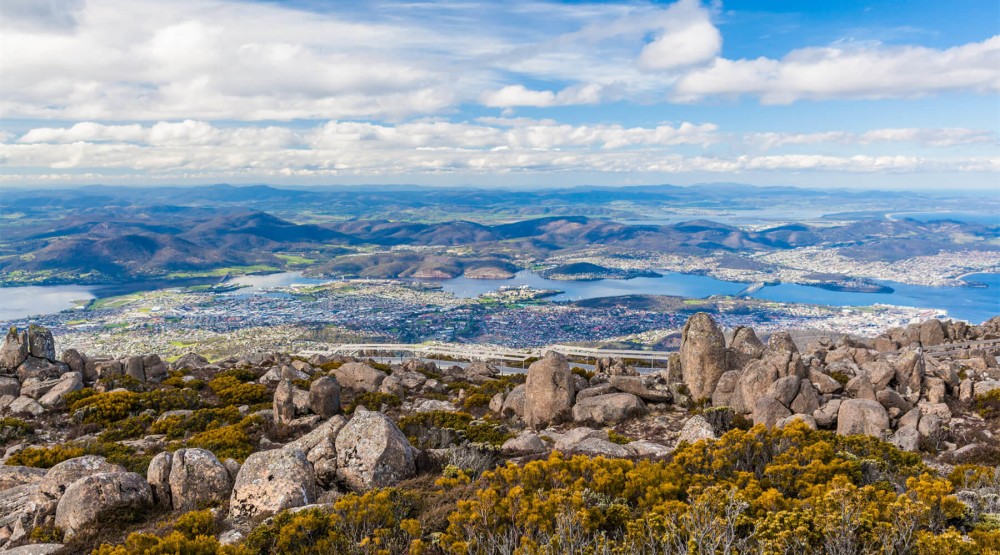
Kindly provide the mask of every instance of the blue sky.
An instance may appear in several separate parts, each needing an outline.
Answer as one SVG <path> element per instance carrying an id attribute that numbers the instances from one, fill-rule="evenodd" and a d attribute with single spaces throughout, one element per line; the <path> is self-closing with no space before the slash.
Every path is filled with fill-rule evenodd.
<path id="1" fill-rule="evenodd" d="M 728 182 L 826 187 L 907 188 L 979 188 L 1000 194 L 1000 3 L 993 1 L 678 2 L 371 2 L 188 0 L 4 0 L 0 10 L 0 185 L 62 185 L 80 183 L 262 183 L 319 184 L 396 183 L 498 186 Z"/>

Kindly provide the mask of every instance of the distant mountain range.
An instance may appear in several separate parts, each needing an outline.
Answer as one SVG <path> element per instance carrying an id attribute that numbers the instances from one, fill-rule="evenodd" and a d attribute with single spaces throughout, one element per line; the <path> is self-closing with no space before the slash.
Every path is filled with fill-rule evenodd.
<path id="1" fill-rule="evenodd" d="M 796 223 L 752 230 L 704 219 L 659 225 L 636 225 L 574 212 L 611 212 L 663 203 L 673 206 L 764 203 L 748 193 L 733 201 L 739 186 L 719 185 L 702 190 L 680 187 L 585 188 L 527 192 L 464 190 L 393 189 L 380 191 L 304 190 L 219 185 L 204 187 L 123 188 L 96 186 L 59 192 L 18 190 L 4 191 L 0 227 L 0 275 L 4 283 L 104 283 L 205 273 L 228 268 L 266 270 L 297 268 L 320 274 L 381 277 L 449 277 L 473 271 L 480 277 L 505 275 L 555 254 L 601 245 L 612 250 L 704 255 L 779 250 L 818 245 L 834 246 L 854 258 L 890 261 L 916 255 L 959 249 L 971 242 L 984 249 L 999 249 L 1000 228 L 954 221 L 868 220 L 832 226 Z M 830 193 L 804 190 L 754 188 L 772 203 L 815 202 Z M 755 262 L 735 255 L 723 263 L 738 267 Z M 559 212 L 561 214 L 520 218 L 512 213 Z M 885 198 L 886 193 L 857 193 L 856 198 Z M 506 222 L 491 222 L 499 212 L 506 214 Z M 389 217 L 404 206 L 409 212 L 401 217 Z M 457 218 L 440 220 L 452 211 Z"/>
<path id="2" fill-rule="evenodd" d="M 595 246 L 679 254 L 697 254 L 773 250 L 837 243 L 862 256 L 885 259 L 956 246 L 945 239 L 959 232 L 966 236 L 995 237 L 998 230 L 967 224 L 900 221 L 887 226 L 882 222 L 867 222 L 839 227 L 782 226 L 755 232 L 704 220 L 661 226 L 636 226 L 582 217 L 551 217 L 491 226 L 464 221 L 424 223 L 359 220 L 325 225 L 295 224 L 259 211 L 210 217 L 174 218 L 167 224 L 144 221 L 138 217 L 108 221 L 84 220 L 74 217 L 40 233 L 22 229 L 6 234 L 0 272 L 9 275 L 42 274 L 47 282 L 105 282 L 124 281 L 230 267 L 261 266 L 274 269 L 296 266 L 288 254 L 317 263 L 310 270 L 323 274 L 378 277 L 453 277 L 471 269 L 487 269 L 496 274 L 516 271 L 529 258 L 542 259 L 553 253 Z M 438 248 L 430 251 L 388 251 L 399 246 Z M 467 252 L 447 254 L 453 247 L 464 247 Z M 382 252 L 367 254 L 373 248 Z"/>

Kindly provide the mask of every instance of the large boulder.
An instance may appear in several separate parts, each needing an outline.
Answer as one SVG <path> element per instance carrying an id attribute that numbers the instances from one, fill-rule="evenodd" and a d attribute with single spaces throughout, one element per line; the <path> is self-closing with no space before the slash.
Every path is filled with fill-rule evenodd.
<path id="1" fill-rule="evenodd" d="M 36 379 L 45 380 L 57 378 L 64 373 L 70 370 L 66 364 L 59 362 L 54 362 L 47 359 L 29 356 L 17 368 L 16 373 L 19 379 L 23 382 L 30 379 Z"/>
<path id="2" fill-rule="evenodd" d="M 648 402 L 655 403 L 667 403 L 674 399 L 669 387 L 665 388 L 659 384 L 653 383 L 649 377 L 618 375 L 609 377 L 609 383 L 616 389 L 623 392 L 632 394 Z"/>
<path id="3" fill-rule="evenodd" d="M 50 498 L 58 498 L 62 496 L 69 485 L 86 476 L 101 473 L 121 473 L 126 472 L 125 468 L 119 465 L 108 462 L 104 457 L 93 455 L 86 455 L 64 461 L 55 465 L 47 471 L 45 476 L 40 482 L 40 492 Z"/>
<path id="4" fill-rule="evenodd" d="M 738 412 L 747 413 L 752 411 L 757 401 L 763 397 L 778 378 L 778 368 L 768 360 L 753 360 L 744 370 L 740 377 L 738 386 L 731 397 L 729 405 Z"/>
<path id="5" fill-rule="evenodd" d="M 253 520 L 278 513 L 282 510 L 306 505 L 315 501 L 317 493 L 313 468 L 302 451 L 293 449 L 280 449 L 253 453 L 245 461 L 237 474 L 230 499 L 230 519 L 236 523 L 245 524 Z"/>
<path id="6" fill-rule="evenodd" d="M 52 361 L 56 360 L 54 339 L 51 331 L 46 328 L 32 324 L 29 326 L 28 333 L 29 355 L 35 357 L 45 359 Z"/>
<path id="7" fill-rule="evenodd" d="M 173 510 L 189 511 L 210 505 L 221 503 L 229 496 L 232 486 L 231 478 L 225 466 L 208 450 L 196 448 L 180 449 L 173 454 L 168 480 Z"/>
<path id="8" fill-rule="evenodd" d="M 683 329 L 680 349 L 681 367 L 684 382 L 694 400 L 710 399 L 720 377 L 726 370 L 726 352 L 725 337 L 716 322 L 707 313 L 699 312 L 689 318 Z"/>
<path id="9" fill-rule="evenodd" d="M 0 465 L 0 491 L 27 484 L 32 484 L 40 482 L 46 474 L 46 470 L 32 467 Z"/>
<path id="10" fill-rule="evenodd" d="M 757 400 L 754 404 L 753 409 L 753 418 L 755 424 L 763 424 L 768 428 L 772 428 L 782 419 L 792 415 L 791 411 L 788 408 L 775 398 L 765 395 Z"/>
<path id="11" fill-rule="evenodd" d="M 71 484 L 59 500 L 55 516 L 55 525 L 71 536 L 82 530 L 100 525 L 110 513 L 120 511 L 134 512 L 144 510 L 153 504 L 153 498 L 151 490 L 145 479 L 140 475 L 132 472 L 114 472 L 88 475 Z"/>
<path id="12" fill-rule="evenodd" d="M 353 362 L 343 365 L 332 371 L 338 382 L 342 387 L 358 391 L 366 391 L 373 392 L 378 391 L 382 382 L 387 376 L 384 372 L 377 370 L 366 364 Z"/>
<path id="13" fill-rule="evenodd" d="M 273 412 L 275 422 L 280 425 L 287 425 L 296 417 L 295 387 L 289 379 L 283 379 L 276 388 L 273 398 Z"/>
<path id="14" fill-rule="evenodd" d="M 925 367 L 922 352 L 914 349 L 906 349 L 888 357 L 888 362 L 893 368 L 897 391 L 904 396 L 918 398 L 922 388 Z"/>
<path id="15" fill-rule="evenodd" d="M 543 453 L 548 450 L 548 446 L 536 433 L 525 431 L 519 435 L 506 441 L 501 447 L 501 451 L 504 455 L 513 457 Z"/>
<path id="16" fill-rule="evenodd" d="M 0 373 L 13 373 L 25 360 L 29 354 L 29 350 L 28 335 L 26 330 L 19 330 L 14 327 L 10 327 L 7 333 L 2 347 L 0 347 Z"/>
<path id="17" fill-rule="evenodd" d="M 524 414 L 526 397 L 524 384 L 520 384 L 512 389 L 510 393 L 505 398 L 501 410 L 502 417 L 510 419 L 513 418 L 523 418 Z"/>
<path id="18" fill-rule="evenodd" d="M 544 358 L 531 364 L 528 370 L 525 386 L 525 401 L 523 418 L 528 426 L 537 430 L 572 419 L 572 408 L 575 398 L 575 384 L 567 360 L 563 355 L 550 350 Z"/>
<path id="19" fill-rule="evenodd" d="M 204 357 L 195 353 L 188 353 L 181 356 L 170 365 L 173 370 L 196 369 L 199 369 L 209 365 L 211 363 Z"/>
<path id="20" fill-rule="evenodd" d="M 340 431 L 347 423 L 347 419 L 342 415 L 336 415 L 298 439 L 285 445 L 283 449 L 299 450 L 306 454 L 307 459 L 313 466 L 317 484 L 324 487 L 331 487 L 336 479 L 337 460 L 335 441 Z"/>
<path id="21" fill-rule="evenodd" d="M 144 369 L 143 357 L 139 356 L 130 356 L 123 359 L 123 365 L 125 374 L 140 382 L 146 382 L 146 377 Z"/>
<path id="22" fill-rule="evenodd" d="M 173 453 L 167 451 L 163 451 L 154 456 L 151 460 L 147 469 L 147 482 L 150 486 L 153 496 L 155 504 L 165 509 L 172 509 L 172 503 L 169 480 L 173 458 Z"/>
<path id="23" fill-rule="evenodd" d="M 890 426 L 889 416 L 885 408 L 878 401 L 865 399 L 850 399 L 842 402 L 839 409 L 837 420 L 837 434 L 844 435 L 864 434 L 875 437 L 881 437 Z"/>
<path id="24" fill-rule="evenodd" d="M 572 412 L 574 421 L 583 425 L 607 426 L 619 423 L 631 418 L 642 416 L 647 412 L 645 404 L 635 395 L 628 393 L 612 393 L 585 398 L 577 402 L 573 407 Z"/>
<path id="25" fill-rule="evenodd" d="M 681 430 L 677 439 L 678 443 L 686 442 L 692 444 L 704 439 L 716 439 L 717 435 L 713 427 L 703 415 L 694 415 L 686 421 Z"/>
<path id="26" fill-rule="evenodd" d="M 83 375 L 79 372 L 71 371 L 62 375 L 51 389 L 38 399 L 39 404 L 48 409 L 60 409 L 65 408 L 65 396 L 69 393 L 83 389 Z"/>
<path id="27" fill-rule="evenodd" d="M 934 346 L 944 344 L 947 338 L 945 327 L 941 321 L 936 319 L 928 319 L 921 323 L 919 330 L 919 341 L 923 347 Z"/>
<path id="28" fill-rule="evenodd" d="M 765 346 L 759 339 L 753 329 L 753 328 L 740 326 L 735 329 L 729 347 L 727 354 L 727 368 L 730 370 L 742 370 L 750 361 L 758 359 L 762 356 L 765 350 Z"/>
<path id="29" fill-rule="evenodd" d="M 313 413 L 325 418 L 329 418 L 341 411 L 341 402 L 340 398 L 341 388 L 335 377 L 331 376 L 323 376 L 311 383 L 309 390 L 310 406 Z"/>
<path id="30" fill-rule="evenodd" d="M 413 477 L 416 471 L 412 449 L 406 437 L 388 417 L 380 412 L 367 410 L 358 406 L 353 417 L 338 433 L 335 442 L 337 462 L 337 474 L 348 486 L 356 491 L 364 491 L 372 488 L 392 486 L 401 481 Z"/>

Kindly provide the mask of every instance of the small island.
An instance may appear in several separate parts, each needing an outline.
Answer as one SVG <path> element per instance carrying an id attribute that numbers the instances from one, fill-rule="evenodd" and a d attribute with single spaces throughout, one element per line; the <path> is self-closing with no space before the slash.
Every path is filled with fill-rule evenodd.
<path id="1" fill-rule="evenodd" d="M 591 263 L 579 262 L 561 265 L 539 271 L 539 275 L 547 279 L 566 281 L 596 281 L 606 279 L 621 279 L 625 280 L 642 277 L 663 277 L 658 273 L 650 270 L 640 269 L 626 269 L 610 268 Z"/>

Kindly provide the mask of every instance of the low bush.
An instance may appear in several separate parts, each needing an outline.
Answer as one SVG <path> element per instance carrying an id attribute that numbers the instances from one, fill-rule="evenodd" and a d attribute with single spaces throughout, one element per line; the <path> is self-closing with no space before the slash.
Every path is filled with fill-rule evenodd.
<path id="1" fill-rule="evenodd" d="M 172 445 L 171 448 L 189 447 L 202 448 L 213 452 L 219 460 L 232 458 L 241 463 L 256 450 L 255 445 L 263 434 L 265 422 L 260 416 L 249 416 L 235 424 L 214 428 L 196 434 L 186 441 Z"/>
<path id="2" fill-rule="evenodd" d="M 501 445 L 506 441 L 515 436 L 502 425 L 476 421 L 471 414 L 463 412 L 441 411 L 431 411 L 412 415 L 401 418 L 398 423 L 399 427 L 415 446 L 421 447 L 419 439 L 423 430 L 430 428 L 451 429 L 457 431 L 465 439 L 473 443 L 484 443 L 492 445 Z"/>
<path id="3" fill-rule="evenodd" d="M 140 393 L 128 391 L 114 391 L 103 393 L 94 393 L 75 400 L 69 407 L 72 413 L 82 413 L 84 423 L 92 422 L 107 425 L 114 423 L 150 409 L 156 413 L 178 409 L 193 409 L 198 407 L 200 400 L 196 393 L 188 390 L 159 389 L 153 391 Z"/>
<path id="4" fill-rule="evenodd" d="M 0 446 L 3 446 L 14 441 L 27 437 L 33 433 L 33 429 L 31 425 L 24 421 L 17 418 L 9 417 L 4 418 L 0 418 Z"/>
<path id="5" fill-rule="evenodd" d="M 179 415 L 170 416 L 158 420 L 150 426 L 149 431 L 154 434 L 165 434 L 168 440 L 180 439 L 192 434 L 201 432 L 240 422 L 244 417 L 234 405 L 218 408 L 207 408 L 195 410 L 192 414 L 183 416 Z"/>
<path id="6" fill-rule="evenodd" d="M 379 410 L 384 405 L 391 407 L 398 407 L 402 404 L 399 397 L 395 395 L 381 392 L 362 392 L 356 396 L 350 404 L 345 408 L 344 412 L 348 414 L 353 414 L 357 406 L 363 406 L 370 410 Z"/>
<path id="7" fill-rule="evenodd" d="M 415 496 L 394 488 L 387 488 L 361 494 L 348 494 L 337 500 L 329 511 L 313 509 L 293 513 L 283 512 L 274 517 L 270 523 L 258 527 L 247 538 L 244 547 L 248 555 L 322 555 L 336 553 L 367 555 L 418 555 L 427 551 L 427 545 L 421 540 L 422 530 L 417 519 L 419 503 Z"/>
<path id="8" fill-rule="evenodd" d="M 47 469 L 59 463 L 69 459 L 78 457 L 88 454 L 84 448 L 78 445 L 69 444 L 67 445 L 54 445 L 50 447 L 30 447 L 19 451 L 7 459 L 5 465 L 16 466 L 23 466 Z"/>
<path id="9" fill-rule="evenodd" d="M 132 448 L 110 441 L 91 440 L 87 441 L 54 445 L 47 447 L 32 447 L 21 450 L 8 458 L 5 464 L 15 466 L 26 466 L 38 468 L 50 468 L 63 461 L 86 455 L 97 455 L 105 457 L 109 462 L 122 465 L 127 470 L 144 474 L 152 457 L 156 453 L 141 453 Z"/>
<path id="10" fill-rule="evenodd" d="M 180 516 L 177 520 L 174 525 L 175 530 L 179 532 L 189 539 L 193 539 L 199 536 L 213 536 L 217 531 L 217 525 L 215 517 L 211 510 L 201 510 L 186 513 Z"/>
<path id="11" fill-rule="evenodd" d="M 990 421 L 995 420 L 1000 420 L 1000 389 L 993 390 L 976 396 L 974 404 L 977 413 L 986 420 Z"/>
<path id="12" fill-rule="evenodd" d="M 154 420 L 154 416 L 147 414 L 141 414 L 136 416 L 132 416 L 118 422 L 101 432 L 99 436 L 99 440 L 112 442 L 141 437 L 146 434 Z"/>
<path id="13" fill-rule="evenodd" d="M 269 398 L 267 388 L 262 384 L 244 382 L 240 380 L 241 375 L 222 373 L 208 382 L 208 386 L 220 399 L 224 405 L 251 405 L 265 401 Z M 249 374 L 249 379 L 254 379 L 254 375 L 248 371 L 243 371 Z"/>

